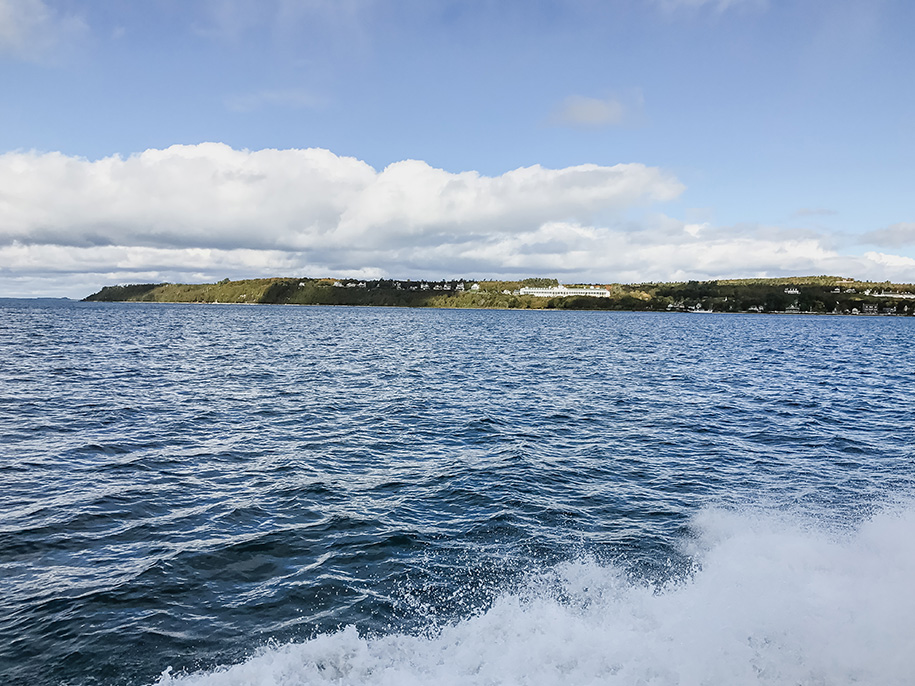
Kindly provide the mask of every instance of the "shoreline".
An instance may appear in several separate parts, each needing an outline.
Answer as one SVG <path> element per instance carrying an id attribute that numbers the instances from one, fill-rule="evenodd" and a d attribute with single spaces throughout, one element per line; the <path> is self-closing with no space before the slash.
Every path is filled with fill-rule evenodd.
<path id="1" fill-rule="evenodd" d="M 140 284 L 108 286 L 83 299 L 89 302 L 157 302 L 181 304 L 286 304 L 328 306 L 364 306 L 449 309 L 651 311 L 658 312 L 772 314 L 824 314 L 862 316 L 915 316 L 915 285 L 862 282 L 836 277 L 793 277 L 778 279 L 755 279 L 696 282 L 580 285 L 571 287 L 557 287 L 555 279 L 530 278 L 519 281 L 475 281 L 467 279 L 424 281 L 293 278 L 228 280 L 207 284 Z"/>

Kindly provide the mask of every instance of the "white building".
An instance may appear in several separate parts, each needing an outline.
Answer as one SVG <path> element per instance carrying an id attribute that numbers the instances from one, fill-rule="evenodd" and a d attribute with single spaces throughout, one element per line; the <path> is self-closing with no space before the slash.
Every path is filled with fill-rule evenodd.
<path id="1" fill-rule="evenodd" d="M 520 289 L 519 295 L 530 295 L 536 297 L 557 297 L 580 296 L 610 298 L 610 292 L 606 289 L 593 287 L 585 288 L 570 288 L 560 284 L 560 285 L 547 288 L 524 287 Z"/>

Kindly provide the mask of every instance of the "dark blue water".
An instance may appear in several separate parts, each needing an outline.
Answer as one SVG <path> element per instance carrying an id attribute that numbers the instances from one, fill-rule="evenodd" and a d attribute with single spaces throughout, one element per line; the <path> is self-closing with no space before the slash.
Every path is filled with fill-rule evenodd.
<path id="1" fill-rule="evenodd" d="M 116 304 L 0 301 L 0 682 L 6 684 L 560 684 L 909 684 L 915 671 L 915 399 L 914 320 L 883 318 Z"/>

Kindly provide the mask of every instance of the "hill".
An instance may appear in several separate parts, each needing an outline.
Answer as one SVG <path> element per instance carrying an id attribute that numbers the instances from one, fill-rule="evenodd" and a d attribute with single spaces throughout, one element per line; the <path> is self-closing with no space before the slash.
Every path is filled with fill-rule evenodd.
<path id="1" fill-rule="evenodd" d="M 231 281 L 226 279 L 214 284 L 141 284 L 109 286 L 87 297 L 86 301 L 107 302 L 229 303 L 474 308 L 536 309 L 589 309 L 659 311 L 775 312 L 805 313 L 914 315 L 915 311 L 915 285 L 869 282 L 830 276 L 627 284 L 599 284 L 609 291 L 609 297 L 539 297 L 518 294 L 523 286 L 546 287 L 556 285 L 553 279 L 533 278 L 516 281 L 483 280 L 478 282 L 466 279 L 429 281 L 383 279 L 373 280 L 319 278 L 274 278 Z"/>

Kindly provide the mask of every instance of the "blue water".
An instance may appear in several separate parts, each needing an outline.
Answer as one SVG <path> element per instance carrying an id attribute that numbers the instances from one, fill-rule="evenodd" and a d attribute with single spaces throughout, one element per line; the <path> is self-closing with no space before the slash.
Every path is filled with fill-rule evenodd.
<path id="1" fill-rule="evenodd" d="M 912 318 L 770 316 L 71 303 L 58 301 L 0 301 L 0 683 L 40 685 L 333 684 L 911 684 L 915 670 L 915 370 Z"/>

